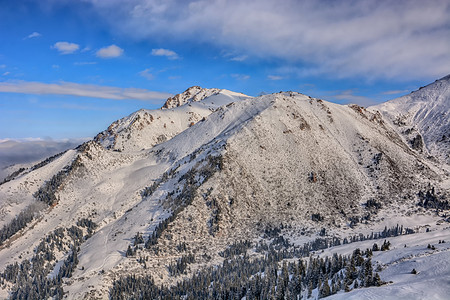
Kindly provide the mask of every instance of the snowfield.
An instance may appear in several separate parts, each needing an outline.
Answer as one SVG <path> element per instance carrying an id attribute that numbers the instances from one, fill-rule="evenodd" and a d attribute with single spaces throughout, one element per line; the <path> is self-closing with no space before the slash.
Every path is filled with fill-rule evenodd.
<path id="1" fill-rule="evenodd" d="M 443 300 L 448 299 L 450 292 L 450 227 L 426 233 L 421 233 L 393 238 L 388 239 L 391 243 L 394 249 L 383 252 L 375 252 L 372 260 L 375 266 L 381 266 L 382 270 L 380 273 L 380 278 L 388 283 L 380 287 L 374 287 L 358 289 L 345 293 L 340 293 L 330 296 L 329 299 L 430 299 Z M 356 247 L 363 249 L 372 247 L 373 241 L 367 242 L 350 244 L 345 247 L 339 247 L 327 249 L 326 253 L 334 252 L 341 253 L 347 253 L 352 251 Z M 435 250 L 427 249 L 428 244 L 435 246 Z M 414 268 L 418 274 L 410 274 Z M 443 240 L 446 242 L 439 245 L 439 240 Z"/>

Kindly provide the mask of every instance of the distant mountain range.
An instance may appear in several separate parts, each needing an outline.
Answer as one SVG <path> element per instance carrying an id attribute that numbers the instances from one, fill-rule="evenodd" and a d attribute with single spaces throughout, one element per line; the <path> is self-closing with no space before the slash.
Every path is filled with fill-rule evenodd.
<path id="1" fill-rule="evenodd" d="M 220 89 L 206 89 L 195 86 L 171 98 L 158 110 L 143 109 L 115 122 L 89 142 L 30 166 L 24 166 L 9 176 L 0 186 L 0 298 L 25 299 L 49 298 L 92 299 L 132 299 L 136 298 L 191 299 L 207 298 L 266 299 L 273 296 L 282 299 L 326 297 L 347 299 L 403 297 L 420 300 L 434 292 L 434 299 L 444 299 L 450 292 L 446 279 L 450 271 L 449 197 L 450 193 L 450 117 L 450 75 L 406 96 L 375 106 L 364 108 L 357 105 L 339 105 L 294 92 L 285 92 L 255 97 Z M 429 281 L 443 285 L 432 290 Z M 423 294 L 417 293 L 413 286 L 424 288 Z"/>

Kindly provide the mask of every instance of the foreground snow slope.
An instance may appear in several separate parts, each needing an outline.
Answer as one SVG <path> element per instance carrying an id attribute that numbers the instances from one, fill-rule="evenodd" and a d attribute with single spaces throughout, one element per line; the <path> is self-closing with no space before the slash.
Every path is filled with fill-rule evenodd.
<path id="1" fill-rule="evenodd" d="M 446 300 L 450 294 L 450 227 L 445 228 L 440 228 L 433 231 L 387 239 L 391 242 L 391 250 L 374 252 L 372 260 L 376 269 L 379 265 L 382 270 L 380 274 L 381 279 L 388 283 L 380 287 L 374 287 L 358 289 L 346 293 L 341 292 L 326 299 L 399 299 L 418 300 L 423 299 Z M 368 242 L 355 243 L 344 246 L 327 249 L 322 255 L 327 255 L 334 252 L 345 254 L 349 254 L 357 247 L 363 250 L 372 246 L 375 241 L 366 241 Z M 433 245 L 435 250 L 427 248 L 428 245 Z M 440 239 L 446 242 L 439 245 Z M 414 268 L 418 274 L 411 273 Z"/>

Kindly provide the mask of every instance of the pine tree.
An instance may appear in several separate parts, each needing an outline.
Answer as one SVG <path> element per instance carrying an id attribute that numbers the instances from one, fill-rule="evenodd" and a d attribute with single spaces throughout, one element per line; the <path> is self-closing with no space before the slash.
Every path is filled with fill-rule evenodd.
<path id="1" fill-rule="evenodd" d="M 144 243 L 144 240 L 140 232 L 137 232 L 134 238 L 134 246 L 138 245 L 139 244 Z"/>
<path id="2" fill-rule="evenodd" d="M 378 273 L 375 273 L 373 280 L 373 285 L 376 286 L 381 286 L 383 284 L 380 277 Z"/>
<path id="3" fill-rule="evenodd" d="M 365 260 L 364 267 L 364 286 L 367 287 L 372 286 L 373 280 L 372 276 L 373 270 L 371 260 L 370 258 L 369 258 Z"/>
<path id="4" fill-rule="evenodd" d="M 128 245 L 128 248 L 126 252 L 126 257 L 129 257 L 134 256 L 135 253 L 134 252 L 131 246 L 132 245 Z"/>
<path id="5" fill-rule="evenodd" d="M 308 285 L 308 295 L 307 293 L 308 297 L 307 295 L 308 298 L 311 297 L 312 292 L 313 288 L 312 282 L 313 281 L 309 280 Z"/>
<path id="6" fill-rule="evenodd" d="M 351 290 L 349 283 L 346 281 L 344 281 L 344 291 L 346 292 L 350 292 Z"/>
<path id="7" fill-rule="evenodd" d="M 320 294 L 319 294 L 321 298 L 326 297 L 332 294 L 331 293 L 331 292 L 327 277 L 325 277 L 324 282 L 320 290 Z"/>
<path id="8" fill-rule="evenodd" d="M 301 294 L 302 290 L 301 285 L 301 277 L 297 270 L 293 275 L 290 282 L 289 283 L 289 288 L 291 295 L 293 295 L 295 299 L 296 297 L 296 296 Z"/>

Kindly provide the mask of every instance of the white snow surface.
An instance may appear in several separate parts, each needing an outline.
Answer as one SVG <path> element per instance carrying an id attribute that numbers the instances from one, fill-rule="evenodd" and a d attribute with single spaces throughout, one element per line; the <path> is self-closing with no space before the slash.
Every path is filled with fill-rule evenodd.
<path id="1" fill-rule="evenodd" d="M 383 115 L 401 135 L 404 135 L 407 140 L 414 137 L 418 134 L 422 137 L 426 148 L 425 151 L 442 161 L 450 165 L 450 74 L 420 89 L 402 97 L 368 108 L 380 111 Z"/>
<path id="2" fill-rule="evenodd" d="M 413 293 L 413 284 L 409 284 L 410 277 L 399 275 L 416 263 L 421 270 L 412 282 L 418 282 L 427 275 L 443 285 L 441 289 L 436 288 L 436 299 L 448 292 L 449 252 L 443 249 L 429 255 L 422 251 L 422 246 L 440 236 L 450 242 L 449 230 L 441 228 L 442 218 L 426 211 L 418 211 L 415 197 L 418 190 L 430 184 L 448 191 L 449 175 L 409 148 L 392 127 L 377 114 L 356 106 L 342 106 L 296 93 L 281 93 L 254 98 L 230 91 L 195 87 L 171 99 L 163 110 L 141 110 L 113 123 L 109 128 L 78 150 L 71 150 L 42 168 L 24 174 L 0 187 L 0 225 L 6 224 L 33 200 L 32 194 L 46 181 L 77 158 L 84 165 L 80 170 L 73 172 L 58 192 L 60 203 L 44 212 L 42 217 L 16 235 L 7 247 L 0 248 L 0 272 L 8 264 L 32 257 L 32 251 L 44 236 L 58 227 L 71 227 L 79 218 L 90 218 L 100 225 L 95 234 L 81 245 L 78 267 L 70 279 L 65 279 L 63 287 L 69 299 L 106 299 L 113 280 L 124 274 L 150 274 L 160 283 L 172 284 L 175 280 L 168 275 L 166 266 L 181 255 L 173 248 L 183 240 L 200 254 L 209 254 L 213 259 L 207 263 L 200 257 L 192 270 L 207 264 L 221 263 L 217 253 L 236 240 L 257 238 L 261 230 L 255 223 L 275 225 L 293 223 L 290 237 L 300 243 L 314 239 L 318 224 L 311 221 L 311 213 L 321 212 L 325 219 L 321 226 L 330 226 L 330 232 L 342 237 L 359 232 L 367 232 L 397 223 L 423 231 L 425 226 L 433 229 L 431 233 L 401 237 L 396 241 L 410 245 L 407 251 L 399 247 L 388 255 L 381 252 L 377 258 L 386 268 L 381 275 L 382 280 L 393 280 L 394 284 L 332 296 L 353 299 L 371 299 L 371 293 L 404 297 Z M 161 241 L 161 254 L 150 258 L 146 270 L 133 258 L 127 258 L 124 254 L 137 231 L 143 233 L 145 239 L 152 234 L 157 225 L 171 214 L 172 206 L 167 194 L 177 192 L 184 182 L 181 177 L 191 169 L 202 168 L 210 156 L 223 158 L 223 169 L 198 187 L 198 194 L 167 229 L 173 238 Z M 365 201 L 378 197 L 384 208 L 368 223 L 350 229 L 346 215 L 363 215 Z M 211 235 L 208 227 L 211 211 L 203 197 L 207 190 L 212 190 L 210 197 L 216 198 L 223 211 L 219 234 Z M 171 169 L 175 172 L 148 197 L 140 196 L 143 189 L 150 186 Z M 0 298 L 6 298 L 8 291 L 0 288 Z M 440 258 L 448 262 L 433 268 Z M 381 152 L 379 163 L 374 163 L 374 157 Z M 344 247 L 335 251 L 352 251 Z M 65 254 L 59 253 L 57 259 L 62 259 Z M 150 255 L 143 250 L 142 255 Z"/>
<path id="3" fill-rule="evenodd" d="M 374 252 L 372 259 L 375 268 L 380 265 L 383 270 L 379 273 L 382 280 L 388 283 L 379 287 L 375 287 L 356 289 L 347 293 L 343 292 L 327 297 L 327 299 L 373 299 L 392 299 L 419 300 L 423 299 L 446 300 L 450 294 L 450 227 L 427 232 L 386 239 L 391 243 L 391 250 Z M 353 243 L 346 245 L 327 249 L 322 255 L 328 255 L 332 253 L 349 254 L 356 248 L 363 250 L 370 247 L 375 243 L 380 244 L 381 240 Z M 435 250 L 427 249 L 428 244 L 435 246 Z M 419 274 L 410 274 L 414 268 Z M 439 245 L 438 240 L 443 240 L 446 242 Z"/>

